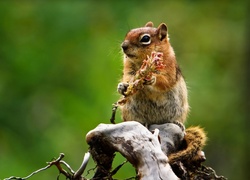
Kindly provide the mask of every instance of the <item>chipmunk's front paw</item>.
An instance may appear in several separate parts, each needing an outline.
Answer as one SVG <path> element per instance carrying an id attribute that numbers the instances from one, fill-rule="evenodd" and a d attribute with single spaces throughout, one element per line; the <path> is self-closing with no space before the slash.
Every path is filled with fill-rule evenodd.
<path id="1" fill-rule="evenodd" d="M 120 94 L 125 95 L 125 91 L 126 92 L 129 85 L 130 84 L 122 82 L 118 84 L 117 89 L 117 90 Z"/>
<path id="2" fill-rule="evenodd" d="M 157 77 L 153 76 L 149 79 L 144 78 L 146 79 L 144 79 L 144 84 L 147 85 L 151 85 L 155 83 L 156 82 L 156 78 Z"/>

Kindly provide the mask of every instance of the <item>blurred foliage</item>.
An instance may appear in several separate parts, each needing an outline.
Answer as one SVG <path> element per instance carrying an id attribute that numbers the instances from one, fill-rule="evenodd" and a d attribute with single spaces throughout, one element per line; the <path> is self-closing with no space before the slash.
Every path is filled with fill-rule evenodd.
<path id="1" fill-rule="evenodd" d="M 213 167 L 219 175 L 223 175 L 231 179 L 249 179 L 249 174 L 245 165 L 249 158 L 247 147 L 249 143 L 247 129 L 245 125 L 247 121 L 244 92 L 245 79 L 244 72 L 246 37 L 246 2 L 242 1 L 217 0 L 205 1 L 88 1 L 75 1 L 22 1 L 0 1 L 0 8 L 0 178 L 1 179 L 11 176 L 25 176 L 37 169 L 44 166 L 46 161 L 58 156 L 61 151 L 66 154 L 65 160 L 76 170 L 81 163 L 82 158 L 88 147 L 84 139 L 87 132 L 95 127 L 100 123 L 109 123 L 111 112 L 111 104 L 117 100 L 119 96 L 116 92 L 116 86 L 121 76 L 122 63 L 120 49 L 120 44 L 129 29 L 142 26 L 149 20 L 153 21 L 156 26 L 162 22 L 167 23 L 172 44 L 175 50 L 177 58 L 189 87 L 189 96 L 191 111 L 187 125 L 201 125 L 208 133 L 209 141 L 205 151 L 207 158 L 206 165 Z M 57 175 L 57 169 L 51 169 L 30 179 L 55 179 Z M 117 175 L 118 179 L 127 178 L 135 174 L 132 167 L 127 165 Z M 116 160 L 117 165 L 124 160 L 120 156 Z M 94 167 L 93 161 L 87 168 Z M 118 116 L 116 121 L 121 122 Z"/>

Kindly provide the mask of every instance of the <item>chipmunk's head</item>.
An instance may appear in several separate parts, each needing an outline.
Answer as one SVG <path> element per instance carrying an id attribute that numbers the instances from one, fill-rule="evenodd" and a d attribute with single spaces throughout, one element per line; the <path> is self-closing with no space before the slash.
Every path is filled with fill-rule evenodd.
<path id="1" fill-rule="evenodd" d="M 152 51 L 163 52 L 165 52 L 169 45 L 168 44 L 169 42 L 168 37 L 167 28 L 166 24 L 163 23 L 158 26 L 158 28 L 153 27 L 153 23 L 152 22 L 148 22 L 144 27 L 133 29 L 127 33 L 125 39 L 121 45 L 123 51 L 126 58 L 134 62 L 135 63 L 140 63 L 145 59 L 146 59 L 147 55 L 150 55 Z"/>

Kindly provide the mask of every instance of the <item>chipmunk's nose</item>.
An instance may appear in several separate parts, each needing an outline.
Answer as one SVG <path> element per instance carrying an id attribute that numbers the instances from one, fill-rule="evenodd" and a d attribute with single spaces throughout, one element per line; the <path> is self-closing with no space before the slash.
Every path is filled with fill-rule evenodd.
<path id="1" fill-rule="evenodd" d="M 128 41 L 124 41 L 121 45 L 122 48 L 124 52 L 128 49 L 129 45 L 129 42 Z"/>

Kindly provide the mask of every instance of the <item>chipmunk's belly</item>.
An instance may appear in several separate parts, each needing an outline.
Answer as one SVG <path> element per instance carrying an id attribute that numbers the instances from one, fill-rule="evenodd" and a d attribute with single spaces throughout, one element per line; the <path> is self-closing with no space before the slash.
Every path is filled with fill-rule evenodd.
<path id="1" fill-rule="evenodd" d="M 171 92 L 166 92 L 161 94 L 158 96 L 154 96 L 154 98 L 150 98 L 143 93 L 137 94 L 126 103 L 122 109 L 122 114 L 124 122 L 125 121 L 136 121 L 140 122 L 144 124 L 160 124 L 177 121 L 182 122 L 185 120 L 187 112 L 188 111 L 183 101 L 179 94 L 174 93 L 170 91 Z"/>

